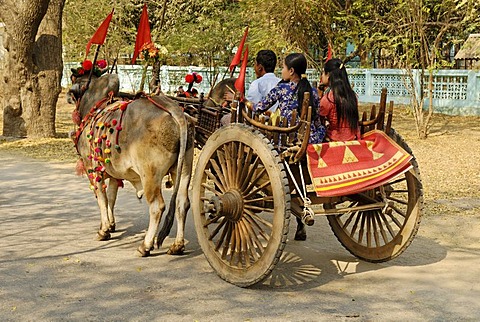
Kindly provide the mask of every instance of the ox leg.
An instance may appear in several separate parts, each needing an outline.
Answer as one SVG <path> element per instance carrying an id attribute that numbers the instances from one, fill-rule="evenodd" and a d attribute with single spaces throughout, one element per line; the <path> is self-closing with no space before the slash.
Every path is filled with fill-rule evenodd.
<path id="1" fill-rule="evenodd" d="M 175 204 L 175 216 L 177 223 L 177 231 L 175 240 L 174 244 L 172 244 L 166 254 L 175 255 L 181 255 L 184 253 L 185 247 L 184 235 L 186 218 L 187 213 L 190 207 L 190 203 L 188 195 L 188 189 L 190 181 L 191 175 L 191 170 L 187 168 L 182 169 L 182 175 Z"/>
<path id="2" fill-rule="evenodd" d="M 118 189 L 118 180 L 115 178 L 110 178 L 108 187 L 107 192 L 108 208 L 107 212 L 109 225 L 108 226 L 109 231 L 111 232 L 115 232 L 116 227 L 114 213 L 114 207 L 116 202 Z"/>
<path id="3" fill-rule="evenodd" d="M 146 257 L 150 255 L 150 251 L 153 249 L 155 236 L 156 236 L 161 217 L 165 209 L 165 204 L 164 199 L 162 195 L 161 188 L 161 179 L 159 180 L 154 180 L 149 183 L 145 183 L 144 188 L 144 194 L 149 205 L 149 224 L 147 232 L 143 242 L 137 249 L 142 257 Z M 155 184 L 155 182 L 159 182 L 159 184 Z"/>
<path id="4" fill-rule="evenodd" d="M 97 183 L 95 193 L 96 193 L 97 201 L 100 211 L 100 216 L 101 222 L 99 231 L 97 233 L 97 240 L 101 241 L 110 239 L 111 235 L 110 234 L 110 224 L 108 214 L 108 200 L 106 191 L 102 187 L 105 181 L 103 180 Z"/>

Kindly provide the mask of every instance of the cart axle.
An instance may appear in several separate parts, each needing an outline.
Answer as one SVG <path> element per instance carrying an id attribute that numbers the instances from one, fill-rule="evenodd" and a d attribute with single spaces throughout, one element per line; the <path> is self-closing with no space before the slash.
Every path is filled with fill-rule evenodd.
<path id="1" fill-rule="evenodd" d="M 237 221 L 241 219 L 243 212 L 244 208 L 243 195 L 237 190 L 233 189 L 220 196 L 215 196 L 211 198 L 209 202 L 205 207 L 204 211 L 211 214 L 212 216 L 217 217 L 223 216 L 232 221 Z"/>

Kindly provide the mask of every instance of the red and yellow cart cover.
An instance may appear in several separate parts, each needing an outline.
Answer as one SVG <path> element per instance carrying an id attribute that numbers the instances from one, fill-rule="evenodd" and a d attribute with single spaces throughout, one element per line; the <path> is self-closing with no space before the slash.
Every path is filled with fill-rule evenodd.
<path id="1" fill-rule="evenodd" d="M 317 196 L 324 197 L 343 196 L 375 188 L 384 184 L 410 169 L 412 156 L 403 149 L 382 131 L 375 130 L 364 134 L 361 140 L 349 141 L 340 141 L 309 145 L 307 149 L 307 156 L 308 168 Z"/>

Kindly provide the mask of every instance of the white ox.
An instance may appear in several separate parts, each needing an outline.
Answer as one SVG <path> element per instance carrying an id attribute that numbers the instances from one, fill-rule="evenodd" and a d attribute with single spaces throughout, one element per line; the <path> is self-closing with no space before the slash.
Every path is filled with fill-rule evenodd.
<path id="1" fill-rule="evenodd" d="M 174 213 L 177 221 L 177 232 L 175 242 L 168 250 L 168 254 L 182 254 L 184 250 L 184 234 L 186 214 L 189 208 L 188 189 L 192 169 L 194 128 L 176 102 L 162 95 L 150 97 L 144 96 L 132 101 L 121 101 L 113 102 L 108 98 L 118 94 L 119 88 L 118 75 L 108 74 L 93 80 L 85 92 L 86 77 L 77 78 L 68 93 L 68 101 L 77 103 L 76 111 L 82 121 L 78 130 L 73 138 L 80 156 L 79 166 L 87 175 L 96 196 L 100 210 L 101 224 L 97 236 L 97 240 L 107 240 L 115 229 L 114 207 L 118 189 L 122 179 L 128 180 L 136 189 L 138 198 L 144 196 L 149 206 L 149 226 L 143 242 L 137 249 L 142 256 L 149 256 L 155 244 L 159 248 L 168 234 L 173 224 Z M 166 174 L 171 174 L 175 184 L 170 204 L 162 229 L 157 233 L 162 215 L 166 207 L 162 191 L 162 180 Z"/>

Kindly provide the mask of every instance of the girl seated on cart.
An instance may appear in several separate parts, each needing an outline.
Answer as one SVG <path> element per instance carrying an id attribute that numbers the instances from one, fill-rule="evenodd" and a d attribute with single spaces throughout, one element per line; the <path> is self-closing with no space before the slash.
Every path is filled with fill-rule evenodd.
<path id="1" fill-rule="evenodd" d="M 317 91 L 313 90 L 306 76 L 307 62 L 305 56 L 300 53 L 292 53 L 285 58 L 282 71 L 282 80 L 269 92 L 265 98 L 253 106 L 253 112 L 262 113 L 266 111 L 276 103 L 278 102 L 278 108 L 280 111 L 280 115 L 286 118 L 291 125 L 292 111 L 297 110 L 300 116 L 303 99 L 303 92 L 310 92 L 310 106 L 312 106 L 312 122 L 309 143 L 321 143 L 325 135 L 325 128 L 321 123 L 318 111 L 319 103 L 319 99 Z"/>
<path id="2" fill-rule="evenodd" d="M 353 90 L 349 82 L 345 66 L 340 59 L 335 58 L 329 60 L 325 63 L 323 71 L 320 79 L 321 83 L 328 87 L 320 101 L 320 116 L 325 118 L 328 123 L 326 129 L 326 140 L 331 141 L 344 141 L 357 140 L 361 138 L 360 134 L 359 121 L 358 102 L 356 94 Z"/>

